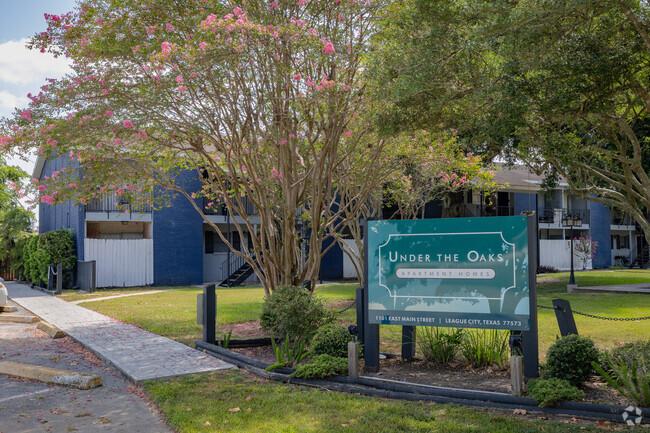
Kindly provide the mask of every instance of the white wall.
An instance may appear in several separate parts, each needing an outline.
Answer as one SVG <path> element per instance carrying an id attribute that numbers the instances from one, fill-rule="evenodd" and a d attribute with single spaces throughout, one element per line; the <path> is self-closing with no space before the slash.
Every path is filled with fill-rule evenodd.
<path id="1" fill-rule="evenodd" d="M 541 239 L 539 242 L 540 266 L 550 266 L 559 270 L 570 270 L 570 240 L 549 240 Z M 582 270 L 582 261 L 574 250 L 574 270 Z M 592 265 L 591 260 L 588 260 L 586 269 L 592 269 Z"/>
<path id="2" fill-rule="evenodd" d="M 97 287 L 128 287 L 149 285 L 153 284 L 153 239 L 94 239 L 84 238 L 84 253 L 86 261 L 96 260 Z"/>

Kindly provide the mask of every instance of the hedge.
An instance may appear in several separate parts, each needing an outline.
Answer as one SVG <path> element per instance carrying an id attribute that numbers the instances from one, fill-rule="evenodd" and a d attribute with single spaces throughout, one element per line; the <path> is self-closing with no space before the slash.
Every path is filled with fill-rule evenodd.
<path id="1" fill-rule="evenodd" d="M 41 281 L 47 282 L 48 276 L 48 265 L 52 263 L 56 264 L 60 263 L 63 264 L 63 287 L 70 288 L 73 281 L 72 276 L 73 270 L 77 260 L 75 243 L 71 229 L 62 229 L 44 233 L 30 237 L 26 242 L 23 252 L 24 276 L 30 281 L 35 284 L 40 284 Z"/>

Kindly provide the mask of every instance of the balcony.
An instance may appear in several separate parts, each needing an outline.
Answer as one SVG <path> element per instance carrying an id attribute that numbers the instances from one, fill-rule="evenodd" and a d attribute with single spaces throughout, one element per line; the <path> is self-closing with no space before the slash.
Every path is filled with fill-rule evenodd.
<path id="1" fill-rule="evenodd" d="M 474 204 L 452 204 L 449 209 L 449 217 L 479 217 L 502 216 L 514 216 L 514 209 L 509 206 L 498 206 Z"/>
<path id="2" fill-rule="evenodd" d="M 214 201 L 204 197 L 203 200 L 203 213 L 207 216 L 214 222 L 225 222 L 226 218 L 228 215 L 228 208 L 224 200 Z M 255 216 L 258 214 L 257 210 L 251 201 L 247 197 L 243 197 L 242 202 L 246 211 L 246 215 L 251 216 Z"/>
<path id="3" fill-rule="evenodd" d="M 136 206 L 132 206 L 129 201 L 122 198 L 117 197 L 113 194 L 109 193 L 103 193 L 100 197 L 90 200 L 85 207 L 87 221 L 151 221 L 152 205 Z"/>
<path id="4" fill-rule="evenodd" d="M 576 218 L 580 218 L 582 221 L 582 227 L 589 226 L 589 221 L 590 215 L 588 209 L 576 209 L 554 208 L 544 208 L 539 210 L 538 219 L 541 228 L 562 228 L 562 219 L 569 214 Z"/>
<path id="5" fill-rule="evenodd" d="M 612 227 L 612 229 L 618 229 L 625 230 L 634 229 L 636 224 L 634 220 L 632 219 L 630 215 L 623 214 L 616 212 L 611 212 L 610 224 L 617 227 Z"/>

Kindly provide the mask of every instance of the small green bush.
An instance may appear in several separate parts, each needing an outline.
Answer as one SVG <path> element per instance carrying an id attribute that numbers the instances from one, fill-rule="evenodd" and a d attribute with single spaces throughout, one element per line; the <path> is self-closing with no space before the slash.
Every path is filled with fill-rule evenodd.
<path id="1" fill-rule="evenodd" d="M 348 350 L 347 346 L 350 341 L 352 341 L 352 337 L 345 327 L 333 324 L 329 324 L 320 328 L 313 337 L 310 344 L 310 351 L 315 355 L 327 354 L 336 357 L 347 358 Z"/>
<path id="2" fill-rule="evenodd" d="M 334 375 L 347 375 L 348 367 L 348 363 L 347 358 L 337 357 L 326 354 L 321 354 L 312 358 L 309 363 L 297 366 L 295 372 L 291 374 L 292 377 L 309 378 L 322 378 Z"/>
<path id="3" fill-rule="evenodd" d="M 547 407 L 552 406 L 564 400 L 580 400 L 585 397 L 585 393 L 569 383 L 569 381 L 555 378 L 549 379 L 539 379 L 529 381 L 527 385 L 526 394 L 535 400 L 539 407 Z"/>
<path id="4" fill-rule="evenodd" d="M 439 365 L 451 362 L 455 357 L 461 345 L 465 333 L 464 329 L 441 328 L 433 327 L 421 327 L 416 340 L 420 350 L 425 360 Z"/>
<path id="5" fill-rule="evenodd" d="M 306 288 L 287 286 L 276 288 L 263 304 L 260 322 L 262 329 L 270 331 L 275 335 L 284 336 L 291 338 L 300 338 L 308 342 L 320 327 L 332 322 L 333 318 L 324 306 L 320 298 L 313 296 Z"/>
<path id="6" fill-rule="evenodd" d="M 509 355 L 509 333 L 497 330 L 477 330 L 465 333 L 460 346 L 460 353 L 465 361 L 475 368 L 497 365 L 502 368 L 505 366 Z"/>
<path id="7" fill-rule="evenodd" d="M 576 335 L 568 335 L 556 341 L 549 349 L 547 353 L 547 360 L 546 369 L 548 378 L 554 378 L 568 380 L 573 386 L 580 386 L 585 382 L 590 379 L 594 372 L 593 363 L 598 361 L 599 357 L 599 353 L 591 339 L 587 337 L 583 337 Z"/>
<path id="8" fill-rule="evenodd" d="M 619 394 L 641 406 L 645 407 L 650 406 L 650 341 L 638 341 L 640 342 L 628 343 L 611 351 L 603 354 L 602 362 L 602 366 L 594 362 L 592 365 L 597 371 L 607 382 L 611 386 L 619 392 Z"/>
<path id="9" fill-rule="evenodd" d="M 52 231 L 29 237 L 25 243 L 23 250 L 24 277 L 35 284 L 39 284 L 41 280 L 46 283 L 48 279 L 48 265 L 61 263 L 63 266 L 63 287 L 69 288 L 72 284 L 72 273 L 77 260 L 76 253 L 76 248 L 73 236 L 72 231 L 68 229 L 66 229 Z"/>

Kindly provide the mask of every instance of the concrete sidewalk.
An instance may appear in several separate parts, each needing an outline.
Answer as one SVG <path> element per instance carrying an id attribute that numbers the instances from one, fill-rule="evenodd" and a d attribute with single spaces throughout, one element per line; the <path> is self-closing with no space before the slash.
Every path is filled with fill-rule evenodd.
<path id="1" fill-rule="evenodd" d="M 650 294 L 650 283 L 643 283 L 641 284 L 632 284 L 612 285 L 600 286 L 580 287 L 576 287 L 571 290 L 574 292 L 592 292 L 615 293 L 641 293 Z"/>
<path id="2" fill-rule="evenodd" d="M 160 379 L 196 373 L 202 373 L 235 367 L 230 364 L 167 338 L 160 336 L 93 311 L 64 301 L 18 283 L 6 282 L 9 298 L 45 321 L 61 329 L 72 338 L 93 352 L 104 361 L 110 364 L 136 385 L 146 380 Z"/>

